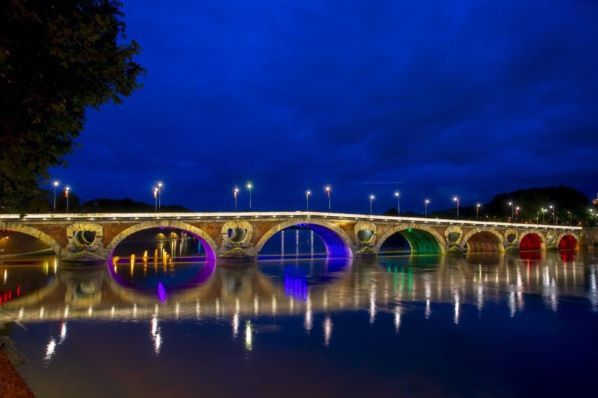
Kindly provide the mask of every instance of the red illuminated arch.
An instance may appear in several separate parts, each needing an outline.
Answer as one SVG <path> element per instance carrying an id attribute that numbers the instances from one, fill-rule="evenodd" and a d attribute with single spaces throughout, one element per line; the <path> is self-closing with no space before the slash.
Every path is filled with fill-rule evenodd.
<path id="1" fill-rule="evenodd" d="M 558 245 L 559 250 L 576 250 L 577 248 L 578 242 L 576 238 L 572 235 L 568 234 L 562 237 L 559 242 Z"/>
<path id="2" fill-rule="evenodd" d="M 542 251 L 542 243 L 543 245 L 542 239 L 538 234 L 534 233 L 527 233 L 521 240 L 519 246 L 520 251 Z"/>

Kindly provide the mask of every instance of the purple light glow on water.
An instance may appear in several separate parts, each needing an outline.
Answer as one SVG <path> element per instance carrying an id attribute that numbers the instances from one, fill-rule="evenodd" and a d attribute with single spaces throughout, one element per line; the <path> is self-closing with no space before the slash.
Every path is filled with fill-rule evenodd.
<path id="1" fill-rule="evenodd" d="M 157 288 L 157 296 L 160 302 L 162 303 L 166 301 L 167 297 L 167 293 L 165 288 L 161 281 L 160 283 L 159 281 Z"/>
<path id="2" fill-rule="evenodd" d="M 308 296 L 308 286 L 307 279 L 306 275 L 296 275 L 289 272 L 285 272 L 284 281 L 284 291 L 286 295 L 302 301 L 306 301 Z"/>

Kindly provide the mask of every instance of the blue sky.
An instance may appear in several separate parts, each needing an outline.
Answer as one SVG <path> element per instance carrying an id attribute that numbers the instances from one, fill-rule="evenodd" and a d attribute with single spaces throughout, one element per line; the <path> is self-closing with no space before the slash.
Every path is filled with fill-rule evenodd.
<path id="1" fill-rule="evenodd" d="M 148 70 L 141 88 L 119 106 L 108 105 L 89 113 L 77 150 L 67 157 L 68 166 L 52 169 L 52 176 L 70 185 L 83 199 L 124 196 L 151 202 L 151 185 L 158 179 L 165 181 L 164 204 L 181 204 L 196 210 L 232 210 L 232 188 L 252 180 L 255 209 L 301 209 L 304 205 L 304 190 L 311 188 L 313 209 L 324 209 L 327 203 L 323 185 L 332 184 L 334 209 L 367 212 L 369 193 L 377 194 L 375 210 L 382 211 L 394 206 L 393 191 L 401 190 L 403 210 L 422 211 L 424 198 L 431 198 L 431 209 L 451 207 L 451 195 L 460 195 L 464 204 L 487 200 L 496 192 L 535 186 L 568 184 L 593 196 L 598 189 L 598 5 L 596 1 L 258 1 L 134 1 L 124 1 L 128 38 L 137 40 L 143 49 L 137 60 Z M 247 194 L 241 193 L 240 207 L 247 206 Z"/>

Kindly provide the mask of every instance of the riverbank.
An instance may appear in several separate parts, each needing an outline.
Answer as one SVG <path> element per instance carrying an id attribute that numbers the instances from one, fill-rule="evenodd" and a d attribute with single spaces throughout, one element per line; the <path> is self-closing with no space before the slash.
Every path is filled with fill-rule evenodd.
<path id="1" fill-rule="evenodd" d="M 0 396 L 4 398 L 27 398 L 34 397 L 34 395 L 16 370 L 4 352 L 0 348 Z"/>

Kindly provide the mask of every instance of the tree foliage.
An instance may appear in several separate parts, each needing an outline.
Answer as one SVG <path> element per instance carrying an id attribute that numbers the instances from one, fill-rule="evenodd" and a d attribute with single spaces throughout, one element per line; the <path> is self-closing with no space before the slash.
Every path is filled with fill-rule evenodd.
<path id="1" fill-rule="evenodd" d="M 140 51 L 136 41 L 125 42 L 125 26 L 120 2 L 115 0 L 67 0 L 63 1 L 7 0 L 0 4 L 0 206 L 2 211 L 29 211 L 39 195 L 38 184 L 47 174 L 48 168 L 61 163 L 64 156 L 74 148 L 76 138 L 83 128 L 87 108 L 96 108 L 107 102 L 119 103 L 138 87 L 138 78 L 144 69 L 132 59 Z"/>

